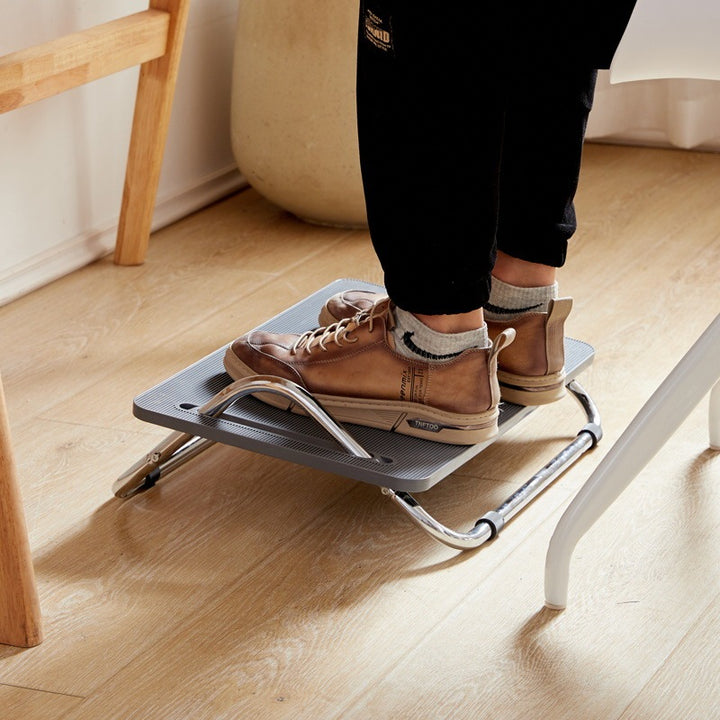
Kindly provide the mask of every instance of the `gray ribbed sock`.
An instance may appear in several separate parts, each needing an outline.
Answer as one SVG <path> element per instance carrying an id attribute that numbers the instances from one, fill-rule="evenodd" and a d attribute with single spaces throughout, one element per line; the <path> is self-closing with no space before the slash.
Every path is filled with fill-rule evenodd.
<path id="1" fill-rule="evenodd" d="M 406 357 L 416 359 L 420 358 L 430 362 L 443 362 L 451 359 L 467 349 L 473 347 L 486 348 L 490 346 L 486 324 L 479 329 L 458 333 L 442 333 L 431 329 L 413 315 L 395 306 L 394 311 L 396 324 L 392 331 L 395 338 L 397 352 Z"/>
<path id="2" fill-rule="evenodd" d="M 558 282 L 548 286 L 530 287 L 520 287 L 514 286 L 492 277 L 491 291 L 489 300 L 484 309 L 486 319 L 497 321 L 502 320 L 512 320 L 527 312 L 547 312 L 550 299 L 556 299 L 558 295 Z"/>

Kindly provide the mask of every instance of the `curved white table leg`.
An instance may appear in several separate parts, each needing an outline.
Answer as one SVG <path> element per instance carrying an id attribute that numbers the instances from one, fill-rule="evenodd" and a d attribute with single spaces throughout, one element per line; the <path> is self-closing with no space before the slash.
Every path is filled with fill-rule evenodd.
<path id="1" fill-rule="evenodd" d="M 711 391 L 709 407 L 709 442 L 711 449 L 720 450 L 720 380 Z M 717 360 L 720 364 L 720 359 Z"/>
<path id="2" fill-rule="evenodd" d="M 570 559 L 576 543 L 650 460 L 714 385 L 711 401 L 711 428 L 715 442 L 720 431 L 720 392 L 718 388 L 720 376 L 720 314 L 708 328 L 658 388 L 611 449 L 568 507 L 559 522 L 551 539 L 546 559 L 545 584 L 546 607 L 562 610 L 566 605 Z"/>

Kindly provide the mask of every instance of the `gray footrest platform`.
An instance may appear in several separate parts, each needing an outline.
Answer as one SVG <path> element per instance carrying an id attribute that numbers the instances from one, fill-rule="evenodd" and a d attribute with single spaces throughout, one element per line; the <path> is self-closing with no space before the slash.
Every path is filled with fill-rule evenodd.
<path id="1" fill-rule="evenodd" d="M 489 443 L 470 446 L 448 445 L 355 425 L 345 424 L 345 429 L 373 458 L 367 459 L 350 455 L 311 418 L 277 409 L 249 396 L 237 400 L 222 415 L 214 418 L 199 414 L 197 410 L 232 381 L 223 368 L 224 346 L 171 378 L 138 396 L 134 402 L 134 413 L 139 419 L 213 441 L 235 446 L 399 491 L 416 492 L 427 490 L 483 450 Z M 299 333 L 317 327 L 318 312 L 327 298 L 338 292 L 351 289 L 382 291 L 381 287 L 357 280 L 337 280 L 262 325 L 258 329 L 281 333 Z M 591 364 L 594 354 L 593 347 L 576 340 L 566 339 L 566 370 L 569 382 Z M 500 408 L 500 436 L 536 409 L 505 403 Z"/>

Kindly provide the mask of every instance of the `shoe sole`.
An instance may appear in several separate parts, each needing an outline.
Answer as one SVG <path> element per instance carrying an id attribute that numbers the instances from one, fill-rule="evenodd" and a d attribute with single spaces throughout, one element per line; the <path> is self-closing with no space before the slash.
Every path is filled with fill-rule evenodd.
<path id="1" fill-rule="evenodd" d="M 362 425 L 442 443 L 458 445 L 472 445 L 492 440 L 498 433 L 498 409 L 494 408 L 479 414 L 457 414 L 410 402 L 371 399 L 319 394 L 312 395 L 337 422 Z M 235 380 L 258 374 L 244 364 L 229 347 L 225 354 L 224 365 L 229 375 Z M 276 394 L 259 392 L 253 396 L 271 406 L 305 415 L 305 411 L 294 402 Z"/>
<path id="2" fill-rule="evenodd" d="M 544 376 L 524 376 L 511 373 L 498 369 L 498 379 L 502 401 L 525 406 L 538 406 L 552 403 L 564 397 L 566 393 L 565 384 L 566 376 L 564 371 L 559 372 Z"/>

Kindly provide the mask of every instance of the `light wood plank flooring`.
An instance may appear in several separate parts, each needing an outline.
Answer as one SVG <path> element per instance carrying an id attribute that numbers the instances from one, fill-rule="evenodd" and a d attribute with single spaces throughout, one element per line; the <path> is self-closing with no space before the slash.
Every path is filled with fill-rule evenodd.
<path id="1" fill-rule="evenodd" d="M 167 432 L 132 418 L 131 398 L 337 277 L 382 280 L 366 233 L 304 225 L 248 190 L 154 234 L 145 266 L 119 269 L 106 259 L 0 309 L 0 357 L 45 621 L 46 641 L 35 649 L 0 648 L 0 716 L 27 720 L 284 718 L 633 719 L 720 718 L 717 677 L 720 670 L 720 457 L 707 448 L 707 403 L 699 408 L 578 546 L 571 567 L 569 607 L 560 613 L 543 609 L 543 569 L 548 540 L 565 506 L 643 403 L 720 309 L 720 155 L 588 145 L 577 205 L 581 226 L 560 279 L 562 292 L 577 298 L 568 333 L 595 344 L 598 358 L 582 379 L 604 415 L 604 442 L 510 524 L 495 542 L 463 555 L 432 541 L 410 524 L 376 487 L 226 447 L 215 447 L 145 494 L 122 503 L 111 496 L 112 481 Z M 528 421 L 420 498 L 440 519 L 463 528 L 495 506 L 550 458 L 583 423 L 571 399 L 538 411 Z"/>

